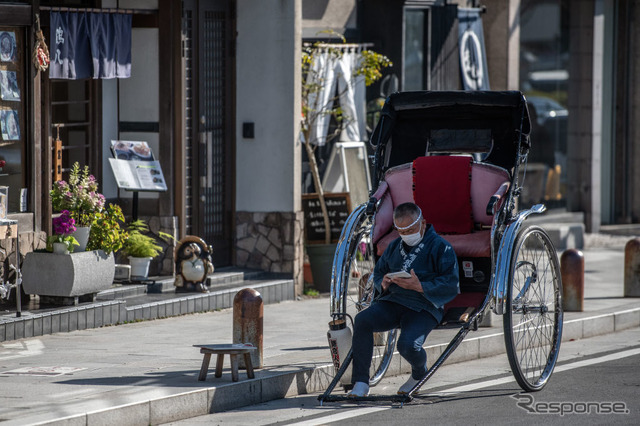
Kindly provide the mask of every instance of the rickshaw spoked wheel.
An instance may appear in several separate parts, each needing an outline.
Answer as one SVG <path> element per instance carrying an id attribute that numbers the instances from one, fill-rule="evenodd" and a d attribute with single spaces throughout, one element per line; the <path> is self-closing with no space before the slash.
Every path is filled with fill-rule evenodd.
<path id="1" fill-rule="evenodd" d="M 558 258 L 554 247 L 547 233 L 540 227 L 532 226 L 520 231 L 514 245 L 509 274 L 509 282 L 503 323 L 507 355 L 514 377 L 523 390 L 530 392 L 540 390 L 545 386 L 555 367 L 560 347 L 562 328 L 562 288 Z"/>
<path id="2" fill-rule="evenodd" d="M 362 225 L 349 236 L 348 259 L 347 267 L 342 278 L 347 284 L 343 308 L 346 314 L 355 319 L 357 313 L 369 307 L 372 301 L 374 292 L 373 275 L 376 258 L 370 236 L 372 226 L 371 219 L 367 218 L 363 221 Z M 395 347 L 397 329 L 389 332 L 375 333 L 372 361 L 370 371 L 370 386 L 375 386 L 382 378 L 388 369 Z"/>

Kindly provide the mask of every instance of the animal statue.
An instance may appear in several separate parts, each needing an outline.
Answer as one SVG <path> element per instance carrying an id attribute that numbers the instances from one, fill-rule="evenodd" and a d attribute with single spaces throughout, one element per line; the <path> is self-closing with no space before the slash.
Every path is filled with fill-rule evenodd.
<path id="1" fill-rule="evenodd" d="M 177 245 L 174 252 L 174 257 L 176 269 L 176 277 L 174 283 L 177 292 L 198 292 L 207 293 L 208 291 L 206 284 L 207 276 L 215 271 L 211 256 L 212 252 L 211 246 L 208 246 L 202 238 L 189 235 L 180 240 Z"/>

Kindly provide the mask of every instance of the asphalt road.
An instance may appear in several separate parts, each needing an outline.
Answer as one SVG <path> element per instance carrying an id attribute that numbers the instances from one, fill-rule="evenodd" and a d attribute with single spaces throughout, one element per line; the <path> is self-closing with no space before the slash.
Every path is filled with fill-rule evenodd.
<path id="1" fill-rule="evenodd" d="M 375 425 L 401 424 L 474 425 L 566 424 L 571 425 L 640 424 L 640 328 L 573 342 L 564 342 L 561 351 L 560 360 L 549 383 L 540 393 L 523 394 L 512 377 L 506 355 L 457 364 L 443 366 L 414 401 L 401 408 L 387 403 L 329 404 L 319 407 L 316 394 L 275 401 L 225 413 L 212 414 L 179 422 L 174 425 L 232 424 L 263 425 L 271 424 L 286 425 L 318 425 L 322 424 Z M 373 389 L 374 394 L 394 393 L 406 377 L 385 378 L 381 385 Z"/>
<path id="2" fill-rule="evenodd" d="M 640 346 L 633 351 L 636 355 L 554 373 L 553 380 L 545 390 L 539 393 L 523 394 L 514 382 L 495 386 L 484 387 L 489 381 L 475 382 L 476 390 L 472 383 L 466 391 L 423 396 L 401 409 L 386 409 L 339 421 L 330 424 L 368 425 L 373 424 L 404 424 L 470 425 L 483 424 L 505 425 L 556 424 L 579 425 L 627 424 L 637 425 L 640 421 L 640 403 L 637 398 L 640 393 L 640 370 L 637 366 L 640 361 Z M 570 363 L 565 363 L 564 367 L 575 367 Z"/>

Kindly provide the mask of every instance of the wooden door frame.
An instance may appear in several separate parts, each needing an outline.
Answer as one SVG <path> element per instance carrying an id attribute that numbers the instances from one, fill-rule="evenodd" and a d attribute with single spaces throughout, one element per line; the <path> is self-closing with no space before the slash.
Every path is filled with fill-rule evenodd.
<path id="1" fill-rule="evenodd" d="M 181 27 L 182 3 L 170 0 L 158 0 L 159 54 L 159 137 L 162 154 L 159 158 L 166 182 L 174 182 L 174 191 L 170 190 L 159 194 L 158 216 L 181 216 L 184 208 L 179 201 L 183 199 L 184 189 L 184 174 L 181 166 L 184 162 L 184 153 L 181 147 L 183 139 L 184 129 L 182 123 L 184 119 L 183 101 L 180 95 L 182 90 L 182 82 L 184 75 L 181 65 Z M 182 228 L 183 219 L 181 220 L 180 235 L 184 235 Z"/>
<path id="2" fill-rule="evenodd" d="M 230 226 L 225 228 L 225 239 L 229 241 L 229 259 L 233 264 L 234 255 L 233 232 L 235 224 L 235 169 L 236 115 L 235 107 L 236 91 L 235 60 L 236 0 L 223 0 L 227 2 L 228 17 L 229 21 L 227 27 L 227 48 L 229 53 L 225 59 L 225 71 L 227 76 L 226 87 L 226 96 L 224 132 L 226 136 L 225 163 L 225 209 L 224 213 L 225 221 Z M 182 14 L 176 11 L 175 16 L 179 16 L 180 20 L 178 27 L 180 30 L 174 40 L 180 48 L 174 57 L 173 65 L 181 70 L 174 75 L 176 84 L 173 89 L 175 105 L 180 105 L 180 114 L 174 115 L 174 124 L 178 130 L 174 132 L 176 138 L 175 151 L 176 159 L 174 163 L 176 168 L 175 210 L 180 219 L 181 236 L 186 233 L 186 177 L 185 173 L 186 165 L 185 151 L 186 147 L 186 136 L 184 111 L 186 107 L 184 103 L 185 89 L 185 62 L 181 50 L 181 36 Z M 193 57 L 192 69 L 193 81 L 199 84 L 201 72 L 200 58 L 200 36 L 198 28 L 192 40 Z M 200 101 L 199 90 L 193 90 L 192 100 L 194 108 L 192 142 L 197 146 L 200 125 L 199 120 Z M 200 26 L 201 19 L 200 12 L 200 0 L 191 0 L 194 12 L 193 20 L 194 26 Z M 193 218 L 198 220 L 191 225 L 197 228 L 202 228 L 202 214 L 194 208 Z M 199 191 L 199 173 L 196 165 L 193 169 L 192 181 Z M 200 193 L 194 193 L 194 199 L 198 198 Z"/>

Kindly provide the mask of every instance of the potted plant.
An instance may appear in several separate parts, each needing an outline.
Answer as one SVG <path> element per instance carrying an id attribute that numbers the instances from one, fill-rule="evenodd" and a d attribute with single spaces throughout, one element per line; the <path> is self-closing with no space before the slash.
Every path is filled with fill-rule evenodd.
<path id="1" fill-rule="evenodd" d="M 94 176 L 90 174 L 88 166 L 81 168 L 77 161 L 72 168 L 68 182 L 63 180 L 55 182 L 50 193 L 53 211 L 59 211 L 66 210 L 70 212 L 70 216 L 74 219 L 76 228 L 77 228 L 73 236 L 78 240 L 79 244 L 75 251 L 82 251 L 86 250 L 90 232 L 90 228 L 94 221 L 97 213 L 101 212 L 105 204 L 105 199 L 103 195 L 98 192 L 98 185 Z"/>
<path id="2" fill-rule="evenodd" d="M 96 213 L 91 227 L 89 239 L 87 246 L 87 250 L 102 250 L 108 255 L 119 250 L 123 247 L 129 235 L 119 224 L 124 223 L 124 215 L 119 205 L 110 204 L 101 211 Z"/>
<path id="3" fill-rule="evenodd" d="M 47 242 L 47 251 L 59 254 L 67 254 L 74 249 L 73 248 L 79 244 L 77 240 L 71 234 L 76 231 L 75 221 L 71 216 L 69 211 L 63 210 L 60 216 L 52 220 L 54 234 L 48 237 Z"/>
<path id="4" fill-rule="evenodd" d="M 35 251 L 27 254 L 23 263 L 23 285 L 26 293 L 52 297 L 52 303 L 67 303 L 68 299 L 97 293 L 112 287 L 115 271 L 115 259 L 112 252 L 120 248 L 128 234 L 121 228 L 119 223 L 124 220 L 120 206 L 110 205 L 99 212 L 94 213 L 94 220 L 88 245 L 89 251 L 76 252 L 66 256 L 61 256 Z M 55 235 L 49 237 L 47 242 L 49 251 L 54 250 L 54 246 L 62 242 L 65 249 L 78 243 L 70 233 L 76 227 L 70 211 L 63 211 L 60 216 L 53 219 L 53 223 Z M 46 271 L 46 279 L 43 279 L 43 271 Z"/>
<path id="5" fill-rule="evenodd" d="M 329 44 L 318 42 L 304 49 L 302 56 L 302 106 L 301 137 L 306 150 L 314 186 L 319 202 L 325 229 L 324 244 L 310 244 L 306 246 L 312 272 L 314 284 L 319 290 L 328 290 L 329 286 L 332 260 L 335 252 L 335 247 L 331 240 L 331 227 L 315 151 L 318 146 L 329 142 L 337 136 L 345 126 L 356 119 L 335 102 L 349 90 L 353 90 L 356 79 L 364 79 L 365 85 L 369 86 L 382 77 L 381 69 L 392 65 L 391 61 L 385 56 L 369 50 L 362 51 L 359 62 L 350 75 L 345 88 L 336 93 L 325 94 L 325 89 L 333 85 L 335 81 L 326 79 L 326 64 L 335 64 L 342 56 L 344 51 L 339 44 Z M 339 125 L 333 133 L 319 138 L 314 129 L 318 128 L 319 120 L 325 120 L 328 116 L 335 119 Z M 345 43 L 343 36 L 332 31 L 324 31 L 332 35 L 336 35 Z"/>
<path id="6" fill-rule="evenodd" d="M 147 278 L 150 263 L 153 258 L 158 256 L 162 251 L 162 247 L 158 245 L 154 237 L 146 235 L 149 231 L 148 225 L 143 220 L 137 220 L 132 222 L 128 226 L 128 236 L 124 242 L 122 250 L 129 260 L 131 267 L 131 276 L 137 278 Z M 161 231 L 159 234 L 161 238 L 170 239 L 172 236 Z"/>

